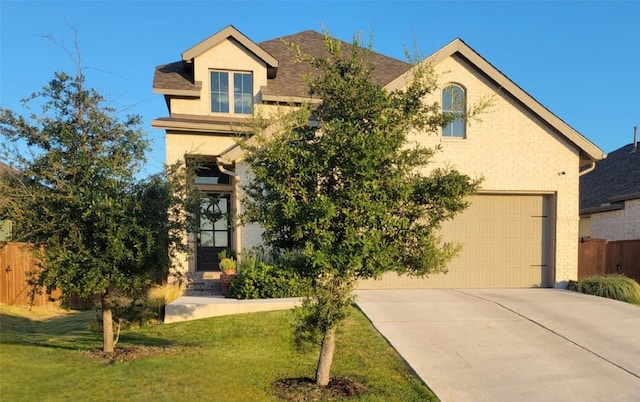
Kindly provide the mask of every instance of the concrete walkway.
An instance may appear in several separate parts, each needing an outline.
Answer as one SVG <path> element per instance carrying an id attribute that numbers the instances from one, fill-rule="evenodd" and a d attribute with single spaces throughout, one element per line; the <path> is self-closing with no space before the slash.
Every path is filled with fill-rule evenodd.
<path id="1" fill-rule="evenodd" d="M 229 299 L 222 296 L 183 296 L 166 306 L 165 311 L 164 324 L 172 323 L 219 316 L 248 313 L 291 309 L 301 304 L 302 298 L 261 299 L 255 300 L 243 300 Z"/>
<path id="2" fill-rule="evenodd" d="M 377 328 L 443 402 L 486 401 L 496 402 L 505 401 L 640 401 L 640 307 L 603 298 L 554 289 L 447 290 L 431 289 L 427 290 L 358 290 L 357 304 Z"/>

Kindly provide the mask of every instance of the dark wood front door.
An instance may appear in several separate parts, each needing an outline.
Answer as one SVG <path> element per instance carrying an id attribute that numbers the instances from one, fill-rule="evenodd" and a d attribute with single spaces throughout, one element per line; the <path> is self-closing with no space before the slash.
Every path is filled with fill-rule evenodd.
<path id="1" fill-rule="evenodd" d="M 230 195 L 226 194 L 211 194 L 202 201 L 199 219 L 199 231 L 197 234 L 197 271 L 219 271 L 217 254 L 223 250 L 229 250 L 231 247 L 231 239 L 230 218 L 229 214 L 230 208 Z"/>

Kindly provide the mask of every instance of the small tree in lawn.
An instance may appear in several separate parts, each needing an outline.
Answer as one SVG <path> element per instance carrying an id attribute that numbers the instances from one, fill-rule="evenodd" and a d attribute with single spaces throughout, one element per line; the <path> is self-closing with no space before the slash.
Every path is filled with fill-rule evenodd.
<path id="1" fill-rule="evenodd" d="M 174 187 L 175 179 L 169 179 L 161 174 L 142 180 L 136 177 L 145 159 L 148 143 L 140 126 L 140 118 L 132 115 L 120 120 L 113 108 L 105 106 L 103 97 L 95 90 L 84 88 L 85 78 L 78 63 L 77 76 L 59 73 L 40 91 L 24 102 L 39 100 L 42 110 L 40 115 L 33 114 L 26 118 L 6 108 L 0 108 L 0 133 L 4 139 L 4 156 L 19 173 L 2 176 L 0 180 L 0 219 L 9 218 L 15 222 L 20 240 L 30 242 L 41 265 L 33 278 L 33 286 L 61 289 L 64 295 L 77 294 L 84 297 L 100 296 L 103 322 L 103 352 L 114 352 L 112 297 L 114 291 L 141 290 L 153 276 L 166 278 L 170 263 L 170 250 L 180 247 L 182 221 L 170 217 L 183 194 Z"/>
<path id="2" fill-rule="evenodd" d="M 366 59 L 371 48 L 363 48 L 356 36 L 350 52 L 342 52 L 339 42 L 325 35 L 325 46 L 331 57 L 322 59 L 297 52 L 298 60 L 312 64 L 318 74 L 307 78 L 311 95 L 323 100 L 317 107 L 307 105 L 281 118 L 269 129 L 256 133 L 253 139 L 242 144 L 246 151 L 246 161 L 253 171 L 253 179 L 246 187 L 245 220 L 262 224 L 265 243 L 275 251 L 289 251 L 297 255 L 301 273 L 313 279 L 313 295 L 305 301 L 298 332 L 301 337 L 316 334 L 320 347 L 316 378 L 317 385 L 326 386 L 329 381 L 337 326 L 344 319 L 353 300 L 352 292 L 359 279 L 380 278 L 387 271 L 419 276 L 446 271 L 446 264 L 459 249 L 454 245 L 443 245 L 437 233 L 441 223 L 467 207 L 466 197 L 477 190 L 479 182 L 451 168 L 434 169 L 427 175 L 425 169 L 435 151 L 411 142 L 409 137 L 416 133 L 433 133 L 457 116 L 441 113 L 438 104 L 425 103 L 423 98 L 437 88 L 434 74 L 427 65 L 414 65 L 413 78 L 404 88 L 390 92 L 373 82 L 371 76 L 372 68 Z"/>

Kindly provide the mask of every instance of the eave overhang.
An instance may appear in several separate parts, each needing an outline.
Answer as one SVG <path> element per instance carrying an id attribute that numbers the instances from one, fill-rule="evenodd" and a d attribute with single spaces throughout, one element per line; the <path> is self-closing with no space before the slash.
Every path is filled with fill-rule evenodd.
<path id="1" fill-rule="evenodd" d="M 159 88 L 153 87 L 153 94 L 159 94 L 175 96 L 193 98 L 199 98 L 201 93 L 200 89 L 201 87 L 201 83 L 197 81 L 198 89 L 187 89 L 165 88 Z"/>
<path id="2" fill-rule="evenodd" d="M 194 119 L 175 117 L 164 117 L 150 121 L 153 128 L 190 133 L 202 133 L 207 134 L 211 133 L 224 134 L 232 134 L 239 135 L 247 132 L 248 125 L 246 121 L 238 120 L 216 120 Z"/>
<path id="3" fill-rule="evenodd" d="M 616 204 L 603 205 L 603 206 L 587 208 L 580 210 L 580 216 L 591 215 L 589 214 L 596 213 L 605 212 L 624 209 L 624 204 L 622 203 L 614 203 Z"/>
<path id="4" fill-rule="evenodd" d="M 625 208 L 625 201 L 640 199 L 640 193 L 633 193 L 629 194 L 626 194 L 609 198 L 607 203 L 594 207 L 584 208 L 580 210 L 580 216 L 589 215 L 593 213 L 597 213 L 617 210 L 621 210 Z"/>

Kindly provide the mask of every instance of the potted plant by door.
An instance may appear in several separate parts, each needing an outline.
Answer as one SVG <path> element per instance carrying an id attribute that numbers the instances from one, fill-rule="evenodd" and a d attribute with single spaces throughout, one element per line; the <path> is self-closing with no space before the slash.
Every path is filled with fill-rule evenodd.
<path id="1" fill-rule="evenodd" d="M 221 288 L 223 295 L 227 295 L 231 282 L 235 279 L 237 271 L 237 263 L 235 259 L 231 255 L 227 255 L 227 251 L 224 250 L 218 253 L 219 261 L 219 266 L 221 271 L 220 280 Z"/>

